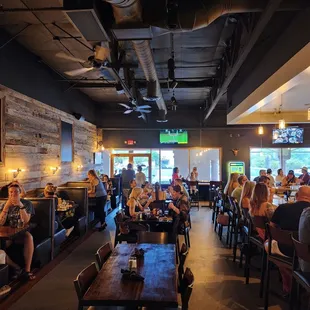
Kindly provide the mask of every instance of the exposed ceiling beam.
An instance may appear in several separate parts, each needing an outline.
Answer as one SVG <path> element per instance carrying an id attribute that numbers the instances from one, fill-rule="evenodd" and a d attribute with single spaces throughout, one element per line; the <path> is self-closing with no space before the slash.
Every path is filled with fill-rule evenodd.
<path id="1" fill-rule="evenodd" d="M 174 88 L 180 89 L 185 88 L 209 88 L 213 86 L 214 80 L 212 79 L 206 79 L 208 80 L 198 81 L 178 81 L 178 85 Z M 75 84 L 73 88 L 80 88 L 78 89 L 87 88 L 115 88 L 117 84 L 113 83 L 105 83 L 97 82 L 87 83 L 89 82 L 84 83 L 83 80 L 82 80 Z M 172 88 L 171 87 L 171 82 L 168 86 L 168 83 L 160 83 L 160 87 L 164 89 Z M 137 82 L 137 87 L 140 88 L 146 88 L 146 82 Z"/>
<path id="2" fill-rule="evenodd" d="M 208 110 L 206 111 L 203 120 L 204 123 L 208 119 L 211 114 L 221 98 L 227 91 L 228 87 L 232 81 L 247 58 L 247 57 L 258 40 L 263 31 L 274 14 L 278 8 L 282 0 L 269 0 L 268 4 L 262 13 L 247 43 L 241 52 L 235 63 L 228 74 L 212 103 Z"/>

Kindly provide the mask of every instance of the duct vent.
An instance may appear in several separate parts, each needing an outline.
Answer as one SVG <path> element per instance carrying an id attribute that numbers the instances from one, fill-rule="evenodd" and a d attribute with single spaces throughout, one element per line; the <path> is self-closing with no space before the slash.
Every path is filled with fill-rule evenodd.
<path id="1" fill-rule="evenodd" d="M 118 26 L 119 25 L 114 25 L 112 29 L 111 29 L 114 35 L 117 40 L 151 40 L 153 37 L 151 27 L 143 25 L 140 23 L 136 25 L 135 25 L 131 24 L 127 26 L 123 24 Z"/>

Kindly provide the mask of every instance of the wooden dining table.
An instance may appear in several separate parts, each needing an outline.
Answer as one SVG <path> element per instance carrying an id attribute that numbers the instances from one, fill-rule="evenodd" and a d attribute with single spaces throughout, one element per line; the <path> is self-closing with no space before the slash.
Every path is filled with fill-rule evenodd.
<path id="1" fill-rule="evenodd" d="M 13 228 L 9 226 L 0 226 L 0 247 L 1 249 L 5 249 L 5 244 L 6 240 L 11 240 L 15 238 L 19 235 L 29 230 L 30 226 L 31 225 L 24 225 L 23 227 L 19 228 Z"/>
<path id="2" fill-rule="evenodd" d="M 177 295 L 177 286 L 175 248 L 175 244 L 118 244 L 112 254 L 99 272 L 96 278 L 83 297 L 83 304 L 86 306 L 129 306 L 136 307 L 140 306 L 149 307 L 153 309 L 160 309 L 164 307 L 178 308 Z M 137 258 L 137 273 L 144 277 L 144 281 L 135 281 L 122 278 L 121 269 L 128 269 L 128 261 L 135 248 L 142 249 L 145 251 L 144 258 Z"/>

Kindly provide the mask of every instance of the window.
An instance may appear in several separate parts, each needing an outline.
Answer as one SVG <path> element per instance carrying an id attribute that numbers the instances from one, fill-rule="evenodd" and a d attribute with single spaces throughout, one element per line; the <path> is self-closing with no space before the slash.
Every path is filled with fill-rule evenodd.
<path id="1" fill-rule="evenodd" d="M 275 177 L 279 168 L 282 168 L 285 175 L 289 170 L 293 170 L 298 177 L 301 173 L 301 169 L 303 166 L 310 167 L 310 148 L 250 148 L 250 179 L 252 180 L 259 175 L 259 170 L 271 168 Z"/>
<path id="2" fill-rule="evenodd" d="M 61 161 L 64 162 L 72 162 L 73 160 L 73 156 L 72 137 L 72 124 L 61 121 Z"/>
<path id="3" fill-rule="evenodd" d="M 190 171 L 192 171 L 193 167 L 197 167 L 198 172 L 199 180 L 216 181 L 220 180 L 220 149 L 190 149 Z"/>

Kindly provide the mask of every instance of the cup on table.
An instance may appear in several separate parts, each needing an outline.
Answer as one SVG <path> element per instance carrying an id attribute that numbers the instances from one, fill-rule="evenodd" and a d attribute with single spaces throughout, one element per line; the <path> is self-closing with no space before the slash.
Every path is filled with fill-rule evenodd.
<path id="1" fill-rule="evenodd" d="M 131 270 L 136 270 L 137 268 L 137 258 L 134 256 L 130 256 L 129 259 L 128 264 L 128 268 L 131 272 Z"/>

